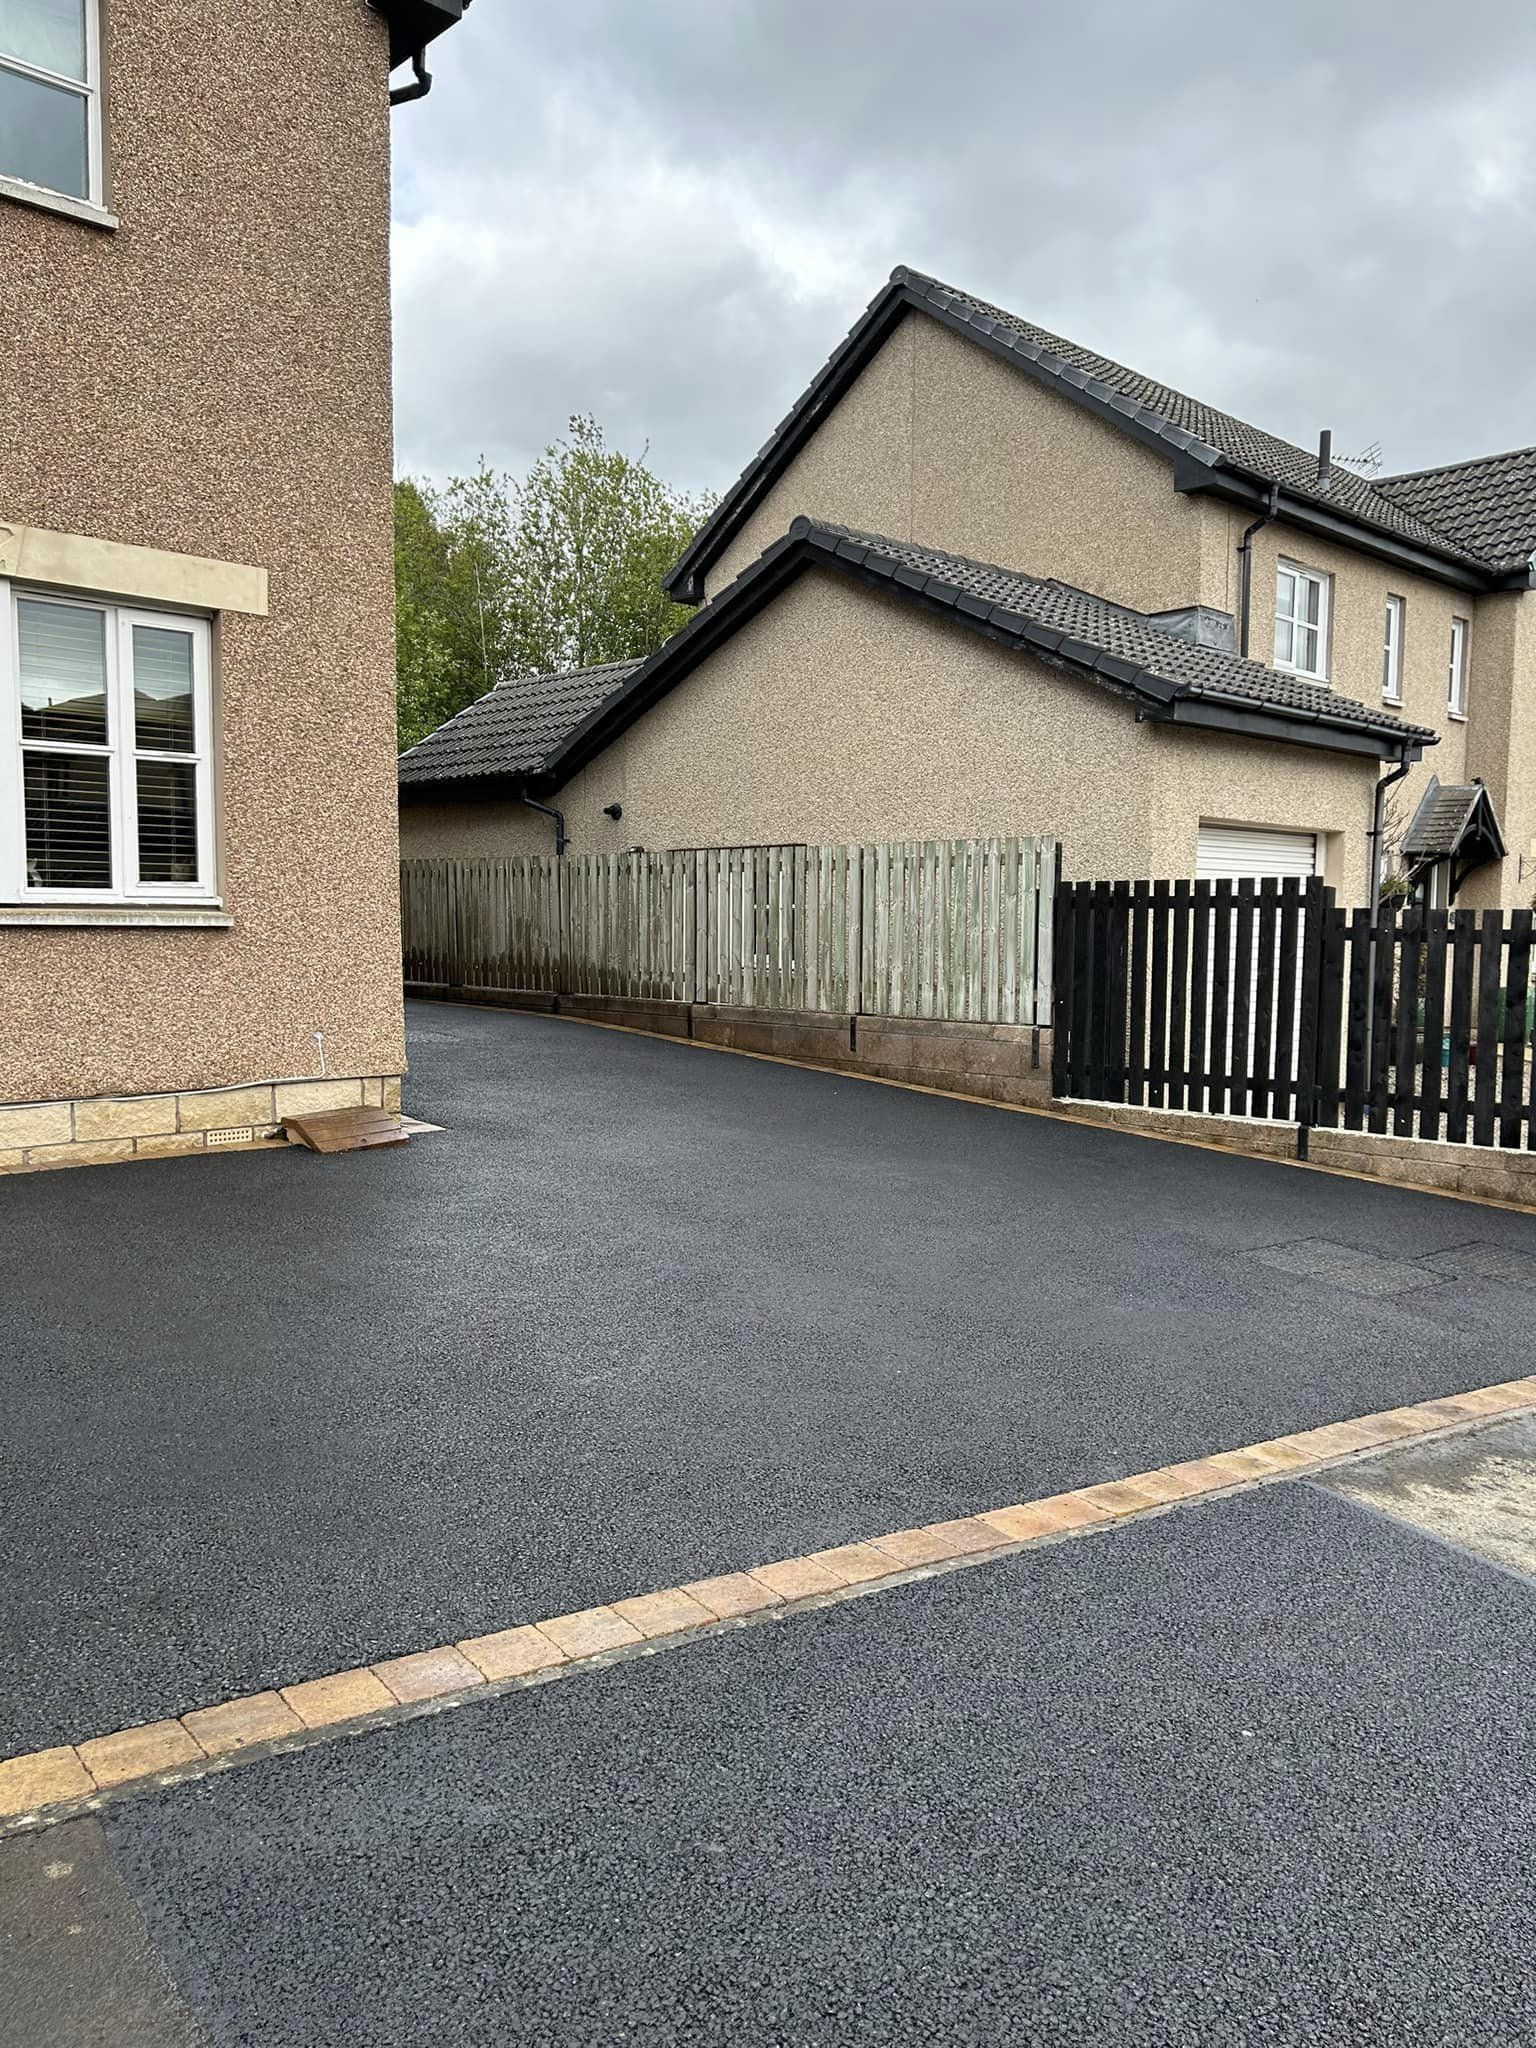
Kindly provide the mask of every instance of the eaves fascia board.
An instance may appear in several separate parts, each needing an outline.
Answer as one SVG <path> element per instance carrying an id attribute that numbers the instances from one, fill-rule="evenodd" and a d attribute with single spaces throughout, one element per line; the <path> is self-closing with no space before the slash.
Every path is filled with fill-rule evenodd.
<path id="1" fill-rule="evenodd" d="M 704 601 L 703 578 L 790 463 L 916 301 L 901 287 L 890 283 L 881 290 L 772 433 L 663 580 L 663 589 L 678 603 L 699 604 Z"/>
<path id="2" fill-rule="evenodd" d="M 701 611 L 554 750 L 526 788 L 543 795 L 559 788 L 806 569 L 817 566 L 955 623 L 1002 646 L 1089 681 L 1135 704 L 1145 718 L 1379 758 L 1417 757 L 1437 736 L 1410 731 L 1400 735 L 1335 722 L 1322 715 L 1204 698 L 1117 655 L 1090 646 L 1004 606 L 979 604 L 936 575 L 923 576 L 801 516 L 770 549 Z"/>
<path id="3" fill-rule="evenodd" d="M 1268 502 L 1273 483 L 1235 465 L 1220 450 L 983 316 L 969 315 L 942 293 L 933 296 L 900 267 L 759 451 L 664 580 L 664 588 L 677 602 L 702 603 L 702 579 L 796 455 L 906 314 L 916 310 L 978 346 L 1175 464 L 1174 488 L 1182 492 L 1209 490 L 1257 508 Z M 1506 578 L 1393 535 L 1388 531 L 1298 496 L 1280 486 L 1281 517 L 1289 524 L 1466 590 L 1527 587 L 1536 577 L 1522 569 Z"/>
<path id="4" fill-rule="evenodd" d="M 1193 695 L 1176 698 L 1165 710 L 1147 713 L 1148 718 L 1161 722 L 1378 759 L 1420 759 L 1426 745 L 1437 743 L 1438 736 L 1396 735 L 1305 718 L 1256 705 L 1251 708 L 1228 701 L 1215 701 Z"/>
<path id="5" fill-rule="evenodd" d="M 369 0 L 369 4 L 386 19 L 390 36 L 390 68 L 394 69 L 460 21 L 468 0 Z"/>
<path id="6" fill-rule="evenodd" d="M 632 674 L 622 688 L 599 705 L 549 754 L 536 776 L 529 777 L 528 788 L 542 794 L 559 787 L 696 667 L 720 642 L 733 634 L 811 563 L 803 532 L 809 523 L 798 519 L 789 531 Z"/>
<path id="7" fill-rule="evenodd" d="M 527 780 L 522 772 L 491 772 L 479 771 L 410 779 L 400 778 L 398 782 L 399 801 L 403 804 L 511 799 L 520 796 Z"/>
<path id="8" fill-rule="evenodd" d="M 1428 549 L 1297 495 L 1279 486 L 1273 517 L 1276 522 L 1386 561 L 1402 569 L 1475 593 L 1501 587 L 1524 587 L 1525 577 L 1506 586 L 1490 573 Z M 1225 462 L 1217 466 L 1181 457 L 1175 460 L 1174 489 L 1182 494 L 1204 493 L 1219 496 L 1254 512 L 1268 512 L 1276 489 L 1270 481 Z"/>

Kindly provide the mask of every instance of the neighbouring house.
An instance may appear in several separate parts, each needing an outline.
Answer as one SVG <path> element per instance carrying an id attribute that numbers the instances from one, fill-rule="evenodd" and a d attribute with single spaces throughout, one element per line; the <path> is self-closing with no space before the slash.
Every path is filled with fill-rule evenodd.
<path id="1" fill-rule="evenodd" d="M 559 680 L 572 716 L 521 754 L 453 750 L 481 726 L 474 706 L 400 759 L 402 851 L 417 855 L 551 850 L 556 810 L 573 850 L 1037 832 L 1061 838 L 1065 871 L 1076 876 L 1323 874 L 1356 903 L 1369 896 L 1372 834 L 1401 868 L 1401 819 L 1415 815 L 1433 771 L 1444 786 L 1480 787 L 1491 828 L 1416 873 L 1431 899 L 1468 906 L 1528 901 L 1536 839 L 1536 450 L 1403 477 L 1366 478 L 1319 449 L 1309 453 L 934 280 L 899 268 L 712 516 L 667 580 L 671 595 L 701 608 L 680 634 L 632 674 Z M 555 680 L 501 685 L 550 707 Z"/>
<path id="2" fill-rule="evenodd" d="M 414 59 L 420 95 L 424 46 L 461 16 L 465 0 L 328 0 L 299 14 L 284 0 L 52 0 L 0 7 L 0 323 L 12 400 L 0 421 L 0 1168 L 201 1149 L 208 1133 L 263 1134 L 288 1107 L 396 1099 L 404 1059 L 398 955 L 392 600 L 389 183 L 390 71 Z"/>

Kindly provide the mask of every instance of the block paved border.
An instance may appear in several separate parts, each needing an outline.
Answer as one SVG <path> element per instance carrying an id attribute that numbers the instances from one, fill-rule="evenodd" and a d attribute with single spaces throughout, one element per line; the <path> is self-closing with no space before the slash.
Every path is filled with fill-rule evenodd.
<path id="1" fill-rule="evenodd" d="M 1417 1441 L 1468 1432 L 1536 1408 L 1536 1375 L 1344 1421 L 1012 1506 L 865 1539 L 438 1646 L 190 1711 L 182 1715 L 0 1761 L 0 1839 L 98 1809 L 110 1800 L 187 1781 L 257 1758 L 277 1755 L 661 1649 L 1104 1529 L 1268 1483 L 1299 1478 Z"/>

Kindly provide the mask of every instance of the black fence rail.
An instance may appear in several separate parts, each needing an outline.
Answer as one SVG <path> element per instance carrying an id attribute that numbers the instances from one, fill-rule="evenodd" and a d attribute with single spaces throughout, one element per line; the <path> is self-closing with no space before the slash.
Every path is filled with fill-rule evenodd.
<path id="1" fill-rule="evenodd" d="M 1532 912 L 1391 910 L 1342 910 L 1321 881 L 1060 883 L 1054 907 L 1053 1088 L 1061 1096 L 1477 1144 L 1536 1149 L 1536 1072 L 1533 1068 Z"/>

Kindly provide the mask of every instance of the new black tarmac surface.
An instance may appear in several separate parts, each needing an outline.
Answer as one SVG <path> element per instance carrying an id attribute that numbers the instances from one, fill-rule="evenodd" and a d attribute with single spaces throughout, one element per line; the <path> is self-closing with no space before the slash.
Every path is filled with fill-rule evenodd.
<path id="1" fill-rule="evenodd" d="M 1529 1769 L 1529 1703 L 1536 1694 L 1536 1587 L 1309 1485 L 1292 1482 L 748 1629 L 133 1801 L 102 1816 L 107 1841 L 161 1966 L 219 2048 L 528 2043 L 850 2048 L 855 2044 L 1075 2044 L 1410 2048 L 1530 2040 L 1536 1780 Z"/>
<path id="2" fill-rule="evenodd" d="M 278 1151 L 0 1179 L 0 1347 L 8 1363 L 1 1451 L 0 1754 L 82 1736 L 448 1639 L 872 1533 L 1013 1501 L 1530 1371 L 1532 1295 L 1500 1253 L 1536 1254 L 1536 1219 L 538 1017 L 420 1004 L 411 1011 L 409 1108 L 448 1129 L 398 1150 L 330 1157 Z M 1484 1246 L 1467 1275 L 1444 1253 Z"/>

